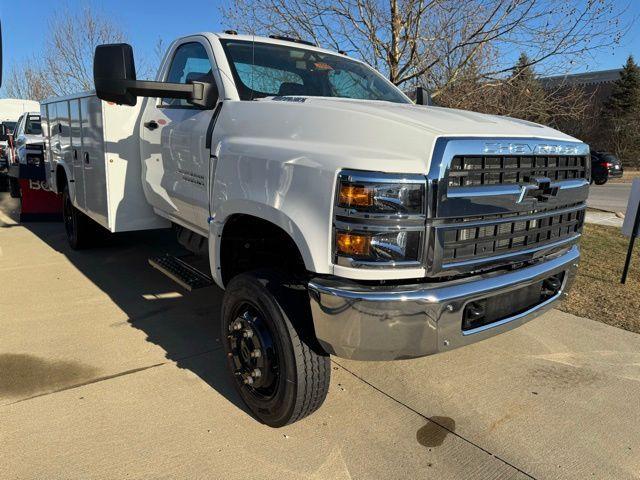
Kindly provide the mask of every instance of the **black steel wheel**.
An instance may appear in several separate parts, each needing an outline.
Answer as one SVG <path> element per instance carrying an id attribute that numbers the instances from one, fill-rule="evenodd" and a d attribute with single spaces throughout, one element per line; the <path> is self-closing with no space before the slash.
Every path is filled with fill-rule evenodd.
<path id="1" fill-rule="evenodd" d="M 242 274 L 234 277 L 226 288 L 222 308 L 222 339 L 227 357 L 227 365 L 236 389 L 252 413 L 262 422 L 273 427 L 280 427 L 297 421 L 318 409 L 326 398 L 330 377 L 330 364 L 328 355 L 319 350 L 309 329 L 310 318 L 308 297 L 304 288 L 287 280 L 284 275 L 271 271 L 263 271 Z"/>
<path id="2" fill-rule="evenodd" d="M 245 385 L 248 392 L 262 402 L 273 397 L 277 390 L 280 371 L 280 357 L 273 339 L 274 334 L 265 320 L 265 316 L 253 302 L 237 302 L 232 316 L 236 319 L 227 327 L 227 339 L 229 348 L 231 368 L 238 381 Z"/>
<path id="3" fill-rule="evenodd" d="M 76 250 L 86 248 L 92 243 L 94 235 L 93 229 L 89 219 L 81 212 L 73 206 L 70 195 L 68 185 L 64 187 L 62 206 L 63 220 L 68 242 L 72 249 Z"/>

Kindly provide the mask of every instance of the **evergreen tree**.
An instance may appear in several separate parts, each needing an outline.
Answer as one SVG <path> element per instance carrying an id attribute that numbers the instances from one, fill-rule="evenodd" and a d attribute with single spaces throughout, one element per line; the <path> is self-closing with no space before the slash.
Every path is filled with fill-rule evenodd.
<path id="1" fill-rule="evenodd" d="M 606 133 L 604 144 L 608 149 L 614 151 L 618 157 L 627 163 L 637 167 L 640 162 L 640 69 L 631 55 L 630 55 L 620 74 L 620 78 L 614 83 L 611 94 L 604 107 L 605 124 L 603 129 Z"/>
<path id="2" fill-rule="evenodd" d="M 535 73 L 531 65 L 531 61 L 525 53 L 522 53 L 512 71 L 512 74 L 506 83 L 506 88 L 503 89 L 505 112 L 503 113 L 511 116 L 544 124 L 549 124 L 550 118 L 546 94 Z"/>
<path id="3" fill-rule="evenodd" d="M 606 110 L 609 115 L 615 117 L 625 116 L 630 114 L 637 113 L 640 108 L 640 69 L 630 54 L 625 65 L 620 73 L 620 77 L 614 84 L 611 95 L 606 104 Z"/>
<path id="4" fill-rule="evenodd" d="M 537 83 L 535 74 L 530 64 L 532 62 L 529 58 L 526 53 L 521 53 L 517 62 L 513 69 L 511 79 L 511 83 L 515 85 L 528 85 L 533 83 Z"/>

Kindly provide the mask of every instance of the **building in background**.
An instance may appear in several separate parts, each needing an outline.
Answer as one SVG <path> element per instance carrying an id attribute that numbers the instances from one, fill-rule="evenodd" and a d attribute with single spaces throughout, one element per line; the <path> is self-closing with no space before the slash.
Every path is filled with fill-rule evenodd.
<path id="1" fill-rule="evenodd" d="M 612 69 L 599 71 L 574 74 L 545 77 L 539 78 L 543 88 L 548 90 L 557 89 L 566 86 L 576 86 L 581 88 L 587 96 L 592 96 L 595 103 L 602 104 L 609 98 L 614 82 L 620 78 L 620 73 L 623 69 Z"/>

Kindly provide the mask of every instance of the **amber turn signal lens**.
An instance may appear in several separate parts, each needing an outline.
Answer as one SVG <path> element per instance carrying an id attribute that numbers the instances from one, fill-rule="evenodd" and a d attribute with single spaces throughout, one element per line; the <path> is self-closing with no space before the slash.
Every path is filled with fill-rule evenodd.
<path id="1" fill-rule="evenodd" d="M 371 238 L 370 236 L 341 232 L 336 233 L 336 238 L 337 254 L 345 256 L 368 256 L 370 252 Z"/>
<path id="2" fill-rule="evenodd" d="M 373 205 L 373 190 L 366 187 L 342 184 L 340 187 L 339 198 L 339 205 L 346 207 L 367 207 Z"/>

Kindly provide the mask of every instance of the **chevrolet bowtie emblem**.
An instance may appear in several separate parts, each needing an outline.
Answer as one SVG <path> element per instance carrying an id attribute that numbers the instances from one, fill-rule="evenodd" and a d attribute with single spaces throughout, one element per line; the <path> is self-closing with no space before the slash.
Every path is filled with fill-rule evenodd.
<path id="1" fill-rule="evenodd" d="M 529 199 L 541 202 L 546 202 L 551 198 L 557 196 L 559 188 L 557 184 L 551 182 L 550 178 L 542 177 L 537 178 L 532 178 L 528 180 L 529 183 L 521 186 L 520 195 L 516 203 L 521 203 Z"/>

